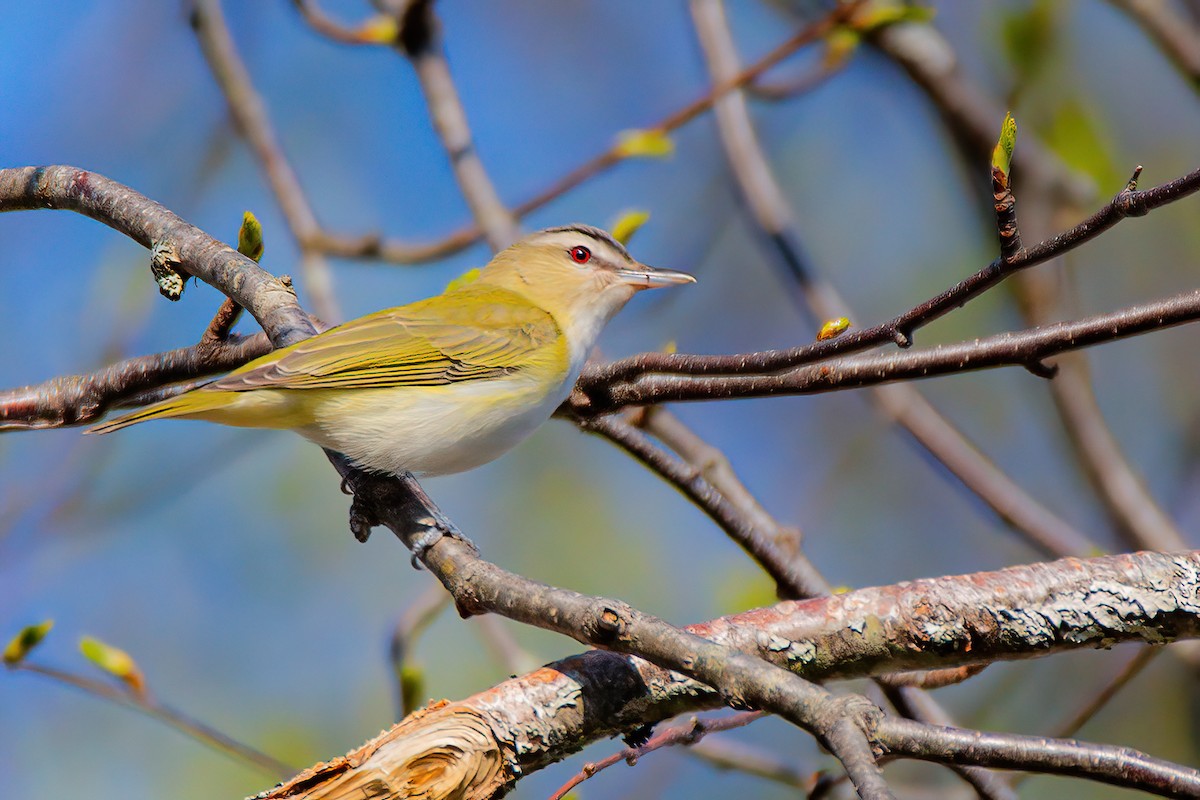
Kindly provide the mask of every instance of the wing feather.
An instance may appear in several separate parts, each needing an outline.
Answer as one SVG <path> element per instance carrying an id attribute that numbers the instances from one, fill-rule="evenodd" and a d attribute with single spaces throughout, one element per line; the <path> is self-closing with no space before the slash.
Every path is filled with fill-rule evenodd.
<path id="1" fill-rule="evenodd" d="M 374 388 L 441 385 L 501 376 L 556 358 L 566 370 L 560 330 L 552 316 L 511 291 L 485 285 L 473 284 L 431 299 L 363 317 L 258 359 L 205 387 L 216 391 L 249 391 L 262 388 L 285 389 Z"/>

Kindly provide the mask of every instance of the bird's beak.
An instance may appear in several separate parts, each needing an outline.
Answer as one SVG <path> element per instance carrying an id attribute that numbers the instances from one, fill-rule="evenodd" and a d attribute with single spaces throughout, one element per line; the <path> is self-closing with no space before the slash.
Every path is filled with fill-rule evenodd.
<path id="1" fill-rule="evenodd" d="M 696 278 L 690 274 L 673 270 L 655 268 L 640 264 L 631 267 L 619 268 L 615 271 L 619 279 L 623 282 L 641 289 L 664 287 L 692 283 L 696 282 Z"/>

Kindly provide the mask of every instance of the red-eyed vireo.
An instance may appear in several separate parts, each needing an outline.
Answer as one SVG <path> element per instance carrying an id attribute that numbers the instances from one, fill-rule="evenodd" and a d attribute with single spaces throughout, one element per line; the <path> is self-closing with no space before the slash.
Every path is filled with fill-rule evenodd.
<path id="1" fill-rule="evenodd" d="M 361 317 L 255 360 L 213 382 L 94 427 L 89 433 L 105 433 L 147 420 L 161 418 L 199 419 L 233 426 L 289 429 L 322 446 L 342 453 L 359 467 L 376 472 L 424 476 L 462 472 L 498 458 L 544 422 L 568 395 L 602 327 L 639 290 L 694 282 L 689 274 L 644 266 L 607 232 L 585 225 L 573 225 L 536 232 L 497 254 L 475 279 L 454 285 L 439 296 Z"/>

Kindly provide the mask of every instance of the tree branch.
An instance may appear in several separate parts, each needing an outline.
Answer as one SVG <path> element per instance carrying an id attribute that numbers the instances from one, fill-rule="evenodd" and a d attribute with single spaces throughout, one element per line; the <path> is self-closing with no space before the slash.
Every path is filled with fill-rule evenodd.
<path id="1" fill-rule="evenodd" d="M 687 627 L 691 634 L 796 671 L 812 680 L 835 680 L 928 666 L 949 667 L 1001 659 L 1039 657 L 1066 650 L 1108 646 L 1119 641 L 1200 636 L 1200 551 L 1175 555 L 1144 553 L 1082 560 L 1072 559 L 971 575 L 917 581 L 799 602 L 791 601 Z M 313 768 L 265 796 L 329 798 L 354 786 L 374 785 L 383 797 L 402 797 L 417 784 L 453 786 L 464 797 L 491 797 L 511 781 L 560 759 L 591 742 L 685 712 L 697 712 L 722 704 L 723 694 L 633 656 L 594 650 L 560 661 L 466 699 L 419 712 L 347 757 Z M 534 584 L 483 562 L 458 538 L 443 538 L 428 546 L 425 561 L 468 613 L 490 610 L 577 638 L 621 650 L 645 643 L 639 630 L 622 626 L 621 604 Z M 373 506 L 398 494 L 414 517 L 431 523 L 441 512 L 388 481 L 359 486 L 362 501 Z M 951 739 L 942 762 L 1010 766 L 973 756 L 967 744 Z M 896 728 L 887 716 L 879 721 L 898 753 L 916 755 L 916 747 L 900 742 L 909 730 L 926 730 L 925 726 Z M 600 635 L 611 627 L 585 610 L 582 630 L 571 616 L 588 607 L 613 610 L 620 628 L 613 640 Z M 409 542 L 427 532 L 393 510 L 385 523 Z M 446 755 L 430 770 L 432 752 L 442 753 L 445 741 L 461 741 L 471 731 L 472 747 Z M 1018 768 L 1046 771 L 1033 755 Z"/>
<path id="2" fill-rule="evenodd" d="M 585 643 L 635 655 L 718 688 L 727 705 L 772 711 L 815 735 L 842 763 L 864 800 L 891 797 L 871 754 L 868 722 L 879 711 L 864 700 L 864 705 L 838 698 L 775 664 L 742 653 L 673 626 L 613 599 L 587 597 L 572 591 L 550 587 L 507 572 L 479 558 L 476 551 L 410 476 L 387 480 L 350 471 L 343 460 L 332 459 L 355 496 L 351 525 L 361 537 L 362 527 L 380 523 L 391 529 L 451 593 L 462 616 L 489 612 L 574 638 Z"/>
<path id="3" fill-rule="evenodd" d="M 1185 547 L 1183 536 L 1143 483 L 1114 436 L 1096 400 L 1085 356 L 1065 354 L 1052 365 L 1037 365 L 1036 369 L 1057 370 L 1059 379 L 1050 384 L 1052 397 L 1080 467 L 1121 533 L 1137 547 L 1170 550 Z M 996 135 L 996 121 L 1003 117 L 1004 107 L 960 73 L 953 50 L 931 25 L 908 25 L 873 36 L 873 42 L 905 69 L 942 115 L 969 165 L 986 163 Z M 1013 155 L 1012 168 L 1021 178 L 1023 202 L 1035 212 L 1027 216 L 1026 229 L 1039 238 L 1048 231 L 1047 221 L 1075 208 L 1082 198 L 1070 171 L 1027 132 Z M 1016 285 L 1020 308 L 1028 324 L 1044 324 L 1063 314 L 1060 282 L 1044 272 L 1019 275 Z M 1004 227 L 1010 224 L 1015 232 L 1015 219 L 1001 220 L 1001 242 L 1011 245 L 1001 256 L 1010 260 L 1017 245 L 1003 236 Z M 1139 166 L 1124 191 L 1134 190 L 1140 170 Z"/>
<path id="4" fill-rule="evenodd" d="M 210 70 L 228 106 L 236 127 L 246 141 L 254 158 L 258 161 L 289 228 L 301 251 L 301 264 L 305 278 L 305 290 L 318 316 L 331 321 L 339 320 L 341 315 L 333 290 L 328 261 L 310 243 L 320 229 L 315 214 L 271 124 L 264 102 L 254 87 L 248 71 L 237 50 L 225 21 L 219 0 L 190 0 L 192 7 L 190 20 Z"/>
<path id="5" fill-rule="evenodd" d="M 779 596 L 790 598 L 810 597 L 829 593 L 830 586 L 798 549 L 788 554 L 775 538 L 778 525 L 763 525 L 737 507 L 700 473 L 650 441 L 648 437 L 632 425 L 613 416 L 577 420 L 581 428 L 605 436 L 672 484 L 707 514 L 732 539 L 759 563 L 775 582 Z"/>
<path id="6" fill-rule="evenodd" d="M 178 254 L 181 268 L 191 275 L 212 285 L 233 299 L 253 315 L 275 346 L 285 346 L 312 335 L 315 329 L 289 289 L 247 257 L 186 222 L 170 211 L 126 186 L 94 173 L 68 166 L 0 168 L 0 212 L 36 209 L 62 209 L 74 211 L 104 223 L 148 248 L 159 242 L 173 244 Z"/>
<path id="7" fill-rule="evenodd" d="M 876 389 L 872 395 L 880 412 L 903 428 L 970 491 L 1036 547 L 1052 556 L 1083 555 L 1095 550 L 1085 537 L 1031 496 L 992 463 L 961 432 L 948 422 L 913 386 L 895 385 Z M 831 284 L 823 280 L 801 250 L 794 213 L 757 138 L 743 94 L 736 90 L 716 101 L 715 118 L 727 158 L 745 203 L 780 263 L 798 285 L 809 314 L 822 321 L 855 314 Z M 716 0 L 693 0 L 691 7 L 693 20 L 714 84 L 726 79 L 738 70 L 738 55 L 722 4 Z"/>
<path id="8" fill-rule="evenodd" d="M 1006 263 L 999 258 L 963 281 L 890 320 L 872 327 L 849 331 L 837 337 L 792 348 L 726 356 L 709 356 L 667 353 L 647 353 L 610 363 L 601 370 L 594 370 L 589 379 L 598 383 L 625 379 L 650 372 L 697 375 L 739 375 L 774 372 L 864 350 L 889 342 L 910 346 L 913 332 L 974 299 L 1014 272 L 1031 267 L 1081 246 L 1128 217 L 1139 216 L 1200 191 L 1200 168 L 1177 179 L 1149 190 L 1123 190 L 1101 209 L 1071 229 L 1022 250 Z"/>
<path id="9" fill-rule="evenodd" d="M 1109 4 L 1125 13 L 1138 25 L 1172 63 L 1183 77 L 1194 87 L 1200 84 L 1200 31 L 1192 20 L 1177 12 L 1172 5 L 1152 0 L 1108 0 Z"/>
<path id="10" fill-rule="evenodd" d="M 701 369 L 692 374 L 681 374 L 681 362 L 675 362 L 665 375 L 652 366 L 639 373 L 621 366 L 619 372 L 638 376 L 610 382 L 613 365 L 586 368 L 570 402 L 572 412 L 584 418 L 627 407 L 667 402 L 810 394 L 1007 366 L 1028 366 L 1051 356 L 1200 319 L 1200 289 L 1120 310 L 1032 329 L 1003 333 L 972 341 L 914 350 L 853 355 L 776 372 L 740 374 L 715 374 Z M 685 356 L 701 366 L 708 360 L 728 366 L 760 358 L 763 352 L 741 356 Z M 642 355 L 615 364 L 645 366 Z"/>
<path id="11" fill-rule="evenodd" d="M 1034 736 L 990 733 L 952 728 L 926 726 L 900 718 L 889 718 L 880 723 L 879 738 L 890 753 L 941 763 L 966 764 L 1071 776 L 1143 791 L 1163 797 L 1186 799 L 1200 796 L 1200 771 L 1151 757 L 1132 748 Z"/>
<path id="12" fill-rule="evenodd" d="M 474 146 L 465 111 L 450 73 L 441 39 L 441 24 L 433 10 L 433 0 L 413 0 L 402 4 L 397 13 L 397 25 L 400 32 L 395 43 L 396 49 L 409 59 L 416 73 L 432 123 L 449 159 L 454 174 L 473 217 L 493 251 L 505 248 L 518 238 L 519 232 L 515 216 L 504 206 Z"/>
<path id="13" fill-rule="evenodd" d="M 670 133 L 694 120 L 710 109 L 719 97 L 757 80 L 767 72 L 805 46 L 821 40 L 835 27 L 850 17 L 864 0 L 855 0 L 838 6 L 833 12 L 795 34 L 742 71 L 728 82 L 715 86 L 708 92 L 646 127 Z M 323 231 L 313 237 L 313 244 L 330 255 L 348 258 L 376 258 L 393 263 L 413 263 L 449 256 L 474 244 L 484 237 L 478 223 L 460 229 L 439 242 L 423 245 L 412 245 L 384 239 L 376 234 L 350 237 Z M 619 144 L 615 144 L 570 171 L 533 196 L 515 206 L 512 213 L 519 219 L 550 203 L 587 181 L 627 159 Z M 397 13 L 390 2 L 387 11 Z M 334 40 L 343 41 L 342 36 L 333 36 Z"/>
<path id="14" fill-rule="evenodd" d="M 8 430 L 50 428 L 92 423 L 109 410 L 139 396 L 144 392 L 170 384 L 228 371 L 270 351 L 271 345 L 264 333 L 247 337 L 232 337 L 224 341 L 202 341 L 190 347 L 119 361 L 96 372 L 83 375 L 56 377 L 41 384 L 0 391 L 0 432 Z"/>

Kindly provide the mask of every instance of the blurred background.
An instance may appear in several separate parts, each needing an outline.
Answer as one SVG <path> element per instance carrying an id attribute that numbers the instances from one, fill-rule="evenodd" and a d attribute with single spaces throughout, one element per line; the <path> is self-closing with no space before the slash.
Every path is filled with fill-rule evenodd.
<path id="1" fill-rule="evenodd" d="M 0 436 L 0 640 L 43 618 L 56 622 L 35 660 L 101 677 L 78 653 L 78 638 L 90 634 L 130 652 L 159 700 L 302 767 L 354 748 L 397 719 L 387 645 L 396 619 L 432 582 L 384 531 L 360 546 L 346 529 L 347 501 L 321 451 L 295 436 L 168 421 L 96 440 L 72 429 Z M 238 136 L 179 2 L 0 2 L 0 166 L 73 163 L 130 185 L 217 237 L 234 242 L 243 210 L 252 210 L 265 226 L 267 270 L 294 275 L 302 303 L 307 295 L 295 245 L 258 165 Z M 865 45 L 830 79 L 782 102 L 750 101 L 758 132 L 796 213 L 804 249 L 867 325 L 892 317 L 988 263 L 996 252 L 986 163 L 966 163 L 924 93 L 886 56 Z M 833 584 L 857 587 L 1027 563 L 1041 557 L 878 414 L 862 392 L 678 406 L 677 414 L 722 450 L 770 513 L 804 531 L 807 553 Z M 471 474 L 428 480 L 425 487 L 490 559 L 525 576 L 590 593 L 610 594 L 681 625 L 773 601 L 772 583 L 685 498 L 609 444 L 555 420 L 510 455 Z M 522 1 L 438 4 L 448 57 L 483 159 L 505 201 L 516 205 L 610 144 L 620 130 L 649 126 L 705 92 L 709 82 L 686 3 Z M 328 230 L 432 242 L 470 222 L 409 64 L 386 48 L 338 46 L 312 31 L 286 0 L 225 4 L 229 27 L 319 219 Z M 1011 105 L 1025 136 L 1039 136 L 1095 185 L 1094 200 L 1055 227 L 1068 226 L 1119 190 L 1137 163 L 1149 187 L 1200 166 L 1200 97 L 1133 22 L 1108 2 L 1065 3 L 936 3 L 933 23 L 981 89 Z M 755 351 L 812 340 L 811 322 L 739 200 L 710 114 L 678 130 L 670 158 L 628 160 L 521 220 L 526 230 L 575 221 L 607 225 L 630 207 L 652 214 L 631 247 L 641 261 L 695 272 L 696 287 L 637 298 L 601 339 L 607 358 L 668 346 L 699 353 Z M 6 213 L 0 224 L 0 387 L 17 386 L 195 342 L 222 298 L 194 283 L 176 305 L 159 298 L 142 247 L 75 213 Z M 0 795 L 13 798 L 92 797 L 238 798 L 275 782 L 151 720 L 29 673 L 0 673 Z M 1099 404 L 1131 461 L 1195 545 L 1199 378 L 1195 328 L 1178 328 L 1090 352 Z M 1028 491 L 1106 548 L 1121 547 L 1068 447 L 1044 381 L 1014 369 L 927 381 L 918 388 Z M 1066 259 L 1079 313 L 1106 311 L 1200 284 L 1200 230 L 1194 198 L 1121 226 Z M 1130 654 L 1119 649 L 1002 666 L 937 694 L 962 725 L 1043 733 L 1083 703 Z M 1195 765 L 1199 760 L 1195 677 L 1172 658 L 1159 658 L 1079 735 Z M 796 791 L 705 765 L 683 752 L 662 752 L 584 784 L 585 798 L 793 797 Z M 490 256 L 483 244 L 435 263 L 412 266 L 333 260 L 333 290 L 345 318 L 425 297 Z M 477 628 L 445 612 L 416 645 L 429 697 L 463 698 L 508 676 Z M 742 2 L 726 9 L 744 61 L 754 60 L 791 35 L 820 4 Z M 919 345 L 975 337 L 1023 325 L 1009 288 L 1001 287 L 917 336 Z M 728 736 L 814 770 L 830 765 L 804 734 L 768 721 Z M 543 798 L 584 764 L 620 746 L 610 741 L 520 782 L 514 797 Z M 502 623 L 539 664 L 580 650 L 574 641 Z M 891 772 L 901 785 L 958 786 L 941 768 L 909 765 Z M 769 73 L 780 80 L 810 73 L 825 52 L 817 45 Z M 324 0 L 321 7 L 343 20 L 362 20 L 373 10 L 365 0 Z M 1023 786 L 1024 797 L 1061 797 L 1063 781 L 1036 777 Z M 1119 797 L 1120 791 L 1075 783 L 1070 796 Z"/>

